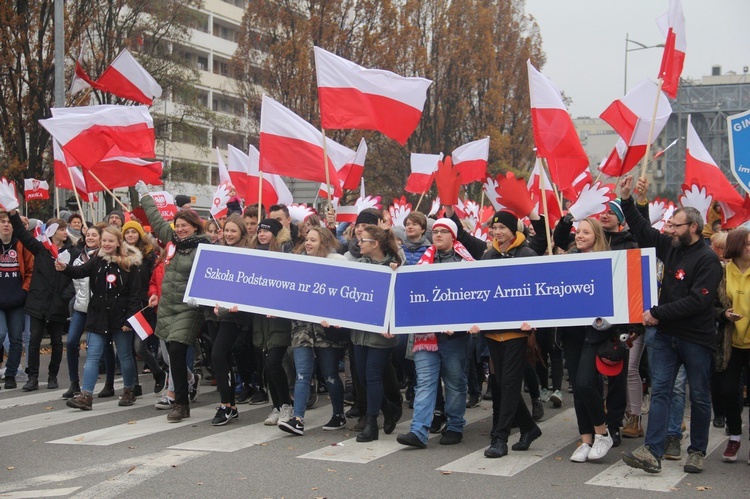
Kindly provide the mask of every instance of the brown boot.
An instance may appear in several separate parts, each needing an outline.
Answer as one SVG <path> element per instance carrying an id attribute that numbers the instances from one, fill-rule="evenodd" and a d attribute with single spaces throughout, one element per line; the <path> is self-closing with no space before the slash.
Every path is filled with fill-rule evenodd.
<path id="1" fill-rule="evenodd" d="M 625 421 L 621 433 L 622 437 L 629 438 L 638 438 L 644 436 L 644 432 L 643 428 L 641 424 L 641 416 L 633 415 L 627 412 L 625 417 Z"/>
<path id="2" fill-rule="evenodd" d="M 167 416 L 168 422 L 178 422 L 190 417 L 190 412 L 189 405 L 185 404 L 175 404 L 171 411 Z"/>
<path id="3" fill-rule="evenodd" d="M 79 409 L 86 411 L 92 410 L 93 396 L 91 392 L 82 391 L 82 392 L 67 400 L 65 404 L 69 407 Z"/>
<path id="4" fill-rule="evenodd" d="M 135 399 L 133 388 L 129 388 L 125 387 L 119 401 L 118 406 L 133 406 Z"/>

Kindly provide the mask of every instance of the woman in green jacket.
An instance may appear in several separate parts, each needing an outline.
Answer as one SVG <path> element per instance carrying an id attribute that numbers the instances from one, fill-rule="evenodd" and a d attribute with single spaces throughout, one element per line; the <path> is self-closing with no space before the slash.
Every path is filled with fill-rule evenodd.
<path id="1" fill-rule="evenodd" d="M 166 246 L 165 271 L 162 286 L 161 299 L 154 295 L 149 298 L 149 307 L 159 306 L 155 334 L 166 342 L 175 394 L 175 405 L 166 417 L 169 422 L 177 422 L 190 416 L 188 392 L 188 379 L 187 352 L 189 347 L 193 345 L 201 329 L 204 317 L 197 305 L 183 302 L 198 244 L 209 244 L 209 239 L 203 235 L 203 222 L 195 211 L 189 210 L 180 211 L 174 218 L 174 229 L 162 217 L 144 183 L 140 180 L 135 189 L 142 195 L 141 204 L 146 213 L 153 232 Z M 194 383 L 199 382 L 195 377 Z"/>

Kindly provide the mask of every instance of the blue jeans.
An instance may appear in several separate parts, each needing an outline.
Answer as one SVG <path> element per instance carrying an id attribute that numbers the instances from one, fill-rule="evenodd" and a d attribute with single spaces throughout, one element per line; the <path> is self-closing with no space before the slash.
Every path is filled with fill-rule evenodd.
<path id="1" fill-rule="evenodd" d="M 316 358 L 329 391 L 332 404 L 333 415 L 344 414 L 343 403 L 343 385 L 338 372 L 339 361 L 343 359 L 345 349 L 328 347 L 322 348 L 296 347 L 293 354 L 296 373 L 296 379 L 294 389 L 294 416 L 304 420 L 307 401 L 311 385 L 311 380 L 314 375 Z"/>
<path id="2" fill-rule="evenodd" d="M 70 383 L 79 382 L 79 375 L 80 339 L 84 330 L 87 313 L 74 310 L 70 321 L 66 343 L 66 356 L 69 373 Z"/>
<path id="3" fill-rule="evenodd" d="M 669 409 L 669 417 L 667 435 L 678 437 L 681 441 L 682 437 L 682 425 L 686 400 L 686 394 L 687 378 L 684 366 L 680 366 L 675 379 L 671 403 Z M 655 326 L 646 327 L 644 340 L 650 366 L 652 361 L 651 357 L 651 353 L 657 329 Z"/>
<path id="4" fill-rule="evenodd" d="M 647 338 L 652 381 L 652 391 L 651 404 L 645 442 L 655 456 L 659 457 L 663 456 L 668 428 L 675 381 L 680 366 L 684 366 L 689 385 L 691 404 L 691 444 L 687 451 L 706 453 L 711 417 L 710 382 L 712 367 L 712 351 L 707 347 L 657 331 Z M 674 414 L 680 414 L 675 409 Z"/>
<path id="5" fill-rule="evenodd" d="M 681 366 L 676 377 L 672 394 L 672 401 L 669 410 L 669 419 L 667 435 L 677 437 L 681 440 L 683 435 L 682 430 L 682 424 L 684 417 L 686 398 L 687 376 L 684 366 Z"/>
<path id="6" fill-rule="evenodd" d="M 9 340 L 8 359 L 5 376 L 15 378 L 20 364 L 23 346 L 22 337 L 23 337 L 25 316 L 23 307 L 13 308 L 15 309 L 0 310 L 0 344 L 2 344 L 7 334 Z"/>
<path id="7" fill-rule="evenodd" d="M 88 332 L 87 335 L 87 341 L 88 347 L 86 361 L 84 366 L 82 390 L 91 393 L 95 387 L 99 372 L 99 364 L 109 340 L 109 335 Z M 125 388 L 134 388 L 136 372 L 135 363 L 132 355 L 133 331 L 116 331 L 112 333 L 120 363 Z"/>
<path id="8" fill-rule="evenodd" d="M 428 351 L 419 351 L 414 353 L 416 380 L 413 417 L 410 431 L 416 434 L 423 442 L 427 442 L 430 427 L 436 402 L 438 380 L 442 378 L 445 388 L 445 405 L 444 412 L 447 419 L 447 430 L 462 433 L 466 422 L 464 418 L 466 407 L 467 381 L 466 372 L 467 356 L 469 345 L 469 335 L 449 340 L 446 335 L 438 334 L 438 350 L 434 352 Z"/>

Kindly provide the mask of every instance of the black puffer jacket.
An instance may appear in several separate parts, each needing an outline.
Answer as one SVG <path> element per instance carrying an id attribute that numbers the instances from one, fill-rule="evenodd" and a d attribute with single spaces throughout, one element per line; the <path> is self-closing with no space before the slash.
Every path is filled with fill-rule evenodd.
<path id="1" fill-rule="evenodd" d="M 112 257 L 103 254 L 103 249 L 81 266 L 67 266 L 62 273 L 74 279 L 88 277 L 91 296 L 87 312 L 85 331 L 94 333 L 105 334 L 118 330 L 127 325 L 127 319 L 136 313 L 141 309 L 141 275 L 138 267 L 142 262 L 142 256 L 139 250 L 124 243 L 128 252 L 126 257 Z M 129 270 L 125 270 L 121 266 L 126 258 L 130 265 Z"/>
<path id="2" fill-rule="evenodd" d="M 71 278 L 56 271 L 52 255 L 40 241 L 36 240 L 30 232 L 26 230 L 18 213 L 10 216 L 14 236 L 20 240 L 24 247 L 34 255 L 34 267 L 29 290 L 25 304 L 25 312 L 34 318 L 59 322 L 67 321 L 68 315 L 69 303 L 75 293 Z M 67 250 L 71 255 L 71 262 L 80 254 L 67 241 L 59 251 Z"/>

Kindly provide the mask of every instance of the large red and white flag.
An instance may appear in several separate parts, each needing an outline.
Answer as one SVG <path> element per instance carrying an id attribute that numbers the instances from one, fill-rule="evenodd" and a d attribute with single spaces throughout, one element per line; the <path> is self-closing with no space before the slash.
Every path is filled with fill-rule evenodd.
<path id="1" fill-rule="evenodd" d="M 691 122 L 690 116 L 688 116 L 687 145 L 685 168 L 685 185 L 696 185 L 701 188 L 705 188 L 707 193 L 716 201 L 724 203 L 730 207 L 736 207 L 733 211 L 739 211 L 744 203 L 744 199 L 733 186 L 712 158 L 700 139 Z"/>
<path id="2" fill-rule="evenodd" d="M 532 123 L 537 157 L 546 159 L 553 182 L 562 190 L 570 187 L 575 179 L 588 168 L 589 161 L 586 153 L 582 146 L 569 114 L 564 104 L 560 93 L 546 77 L 534 68 L 529 60 L 527 65 L 530 93 Z"/>
<path id="3" fill-rule="evenodd" d="M 467 143 L 453 150 L 451 155 L 454 167 L 458 169 L 461 179 L 462 186 L 475 181 L 484 181 L 487 175 L 487 167 L 488 161 L 490 137 L 485 138 Z"/>
<path id="4" fill-rule="evenodd" d="M 404 145 L 419 123 L 431 81 L 423 78 L 415 77 L 404 77 L 385 70 L 365 68 L 316 46 L 314 50 L 321 119 L 321 126 L 326 129 L 355 129 L 376 130 Z"/>
<path id="5" fill-rule="evenodd" d="M 153 99 L 162 96 L 162 88 L 156 81 L 125 48 L 101 75 L 96 84 L 103 89 L 117 96 L 148 105 L 152 105 Z"/>
<path id="6" fill-rule="evenodd" d="M 50 198 L 49 191 L 49 185 L 47 181 L 35 179 L 24 179 L 24 192 L 26 201 L 33 200 L 42 200 Z"/>
<path id="7" fill-rule="evenodd" d="M 544 193 L 547 206 L 549 222 L 550 227 L 553 227 L 562 216 L 560 209 L 560 205 L 553 189 L 550 181 L 543 169 L 539 159 L 537 159 L 533 170 L 527 183 L 527 187 L 532 199 L 539 214 L 543 216 L 542 188 L 542 177 L 543 175 Z"/>
<path id="8" fill-rule="evenodd" d="M 163 171 L 162 162 L 126 157 L 111 157 L 105 159 L 89 168 L 84 168 L 84 174 L 87 178 L 95 175 L 109 190 L 125 187 L 135 186 L 140 180 L 149 185 L 159 185 L 163 183 L 161 179 Z M 86 180 L 88 185 L 99 185 L 98 181 L 90 178 Z"/>
<path id="9" fill-rule="evenodd" d="M 669 10 L 655 21 L 666 38 L 661 64 L 658 77 L 663 80 L 662 90 L 670 97 L 675 99 L 678 91 L 680 77 L 683 69 L 686 51 L 686 35 L 685 20 L 680 0 L 669 0 Z"/>
<path id="10" fill-rule="evenodd" d="M 287 185 L 279 175 L 264 172 L 262 180 L 262 203 L 267 209 L 274 204 L 282 204 L 289 205 L 293 203 L 293 197 Z M 260 153 L 254 146 L 250 145 L 248 157 L 250 158 L 247 180 L 245 195 L 245 201 L 246 205 L 257 204 L 258 202 L 260 176 L 259 167 Z"/>
<path id="11" fill-rule="evenodd" d="M 443 154 L 424 154 L 412 153 L 410 158 L 411 168 L 411 173 L 407 180 L 404 190 L 411 193 L 420 194 L 424 193 L 430 189 L 439 165 L 443 158 Z"/>
<path id="12" fill-rule="evenodd" d="M 122 157 L 133 158 L 152 158 L 156 156 L 153 120 L 145 106 L 100 105 L 69 108 L 52 108 L 52 118 L 39 120 L 40 124 L 57 140 L 67 156 L 71 157 L 84 168 L 91 168 L 98 163 L 108 158 Z"/>
<path id="13" fill-rule="evenodd" d="M 142 311 L 141 310 L 126 320 L 130 326 L 142 340 L 145 340 L 154 333 L 153 329 L 143 315 Z"/>
<path id="14" fill-rule="evenodd" d="M 259 170 L 265 173 L 272 173 L 315 182 L 326 182 L 326 175 L 324 166 L 323 139 L 321 132 L 297 115 L 270 97 L 264 95 L 262 101 L 260 131 L 260 151 Z M 329 179 L 337 179 L 336 170 L 330 153 L 328 163 Z M 341 196 L 342 192 L 338 182 L 332 182 L 336 196 Z"/>
<path id="15" fill-rule="evenodd" d="M 227 169 L 231 184 L 235 187 L 235 192 L 240 196 L 247 191 L 247 184 L 251 161 L 249 156 L 242 151 L 231 145 L 228 145 L 228 156 Z"/>
<path id="16" fill-rule="evenodd" d="M 652 145 L 666 125 L 672 111 L 669 101 L 663 93 L 658 91 L 658 85 L 647 79 L 641 81 L 634 87 L 621 99 L 616 100 L 599 116 L 605 121 L 612 126 L 622 139 L 622 143 L 618 142 L 607 161 L 600 166 L 600 170 L 607 175 L 618 177 L 630 171 L 645 156 L 652 120 L 654 103 L 658 100 L 652 135 Z"/>

